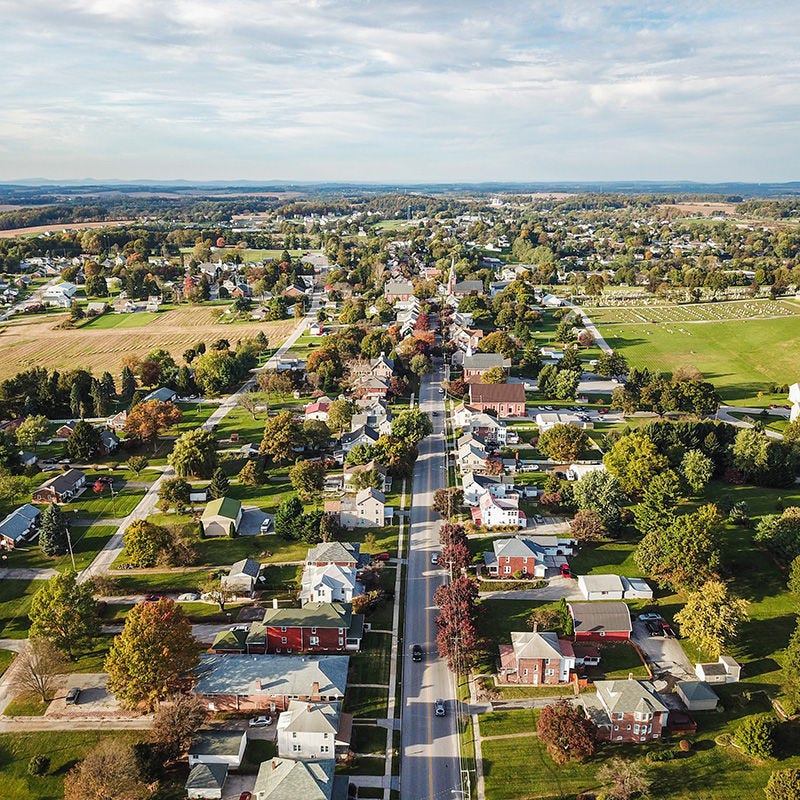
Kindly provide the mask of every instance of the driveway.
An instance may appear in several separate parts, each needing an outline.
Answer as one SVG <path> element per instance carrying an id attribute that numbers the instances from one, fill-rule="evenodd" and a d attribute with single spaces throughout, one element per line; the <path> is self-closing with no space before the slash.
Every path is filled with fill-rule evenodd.
<path id="1" fill-rule="evenodd" d="M 560 576 L 549 578 L 548 586 L 540 589 L 527 589 L 504 591 L 481 591 L 479 595 L 483 598 L 510 600 L 528 600 L 540 602 L 559 600 L 563 598 L 569 601 L 583 601 L 584 597 L 580 592 L 575 580 L 562 577 Z"/>
<path id="2" fill-rule="evenodd" d="M 107 673 L 73 673 L 67 675 L 64 684 L 45 712 L 45 716 L 61 718 L 95 716 L 126 716 L 115 698 L 107 689 Z M 65 701 L 66 693 L 73 687 L 81 688 L 81 693 L 76 704 L 68 706 Z"/>
<path id="3" fill-rule="evenodd" d="M 273 525 L 270 529 L 270 532 L 274 530 L 274 518 L 272 514 L 268 514 L 256 507 L 252 506 L 244 506 L 238 533 L 242 536 L 254 536 L 259 534 L 261 523 L 267 518 L 272 519 Z"/>
<path id="4" fill-rule="evenodd" d="M 633 624 L 632 639 L 640 648 L 650 664 L 655 677 L 672 678 L 679 680 L 697 680 L 693 666 L 683 650 L 678 639 L 665 637 L 650 637 L 643 622 L 634 619 Z"/>
<path id="5" fill-rule="evenodd" d="M 238 800 L 243 792 L 248 792 L 252 793 L 255 785 L 256 775 L 250 774 L 248 775 L 236 773 L 229 773 L 223 789 L 222 800 Z"/>

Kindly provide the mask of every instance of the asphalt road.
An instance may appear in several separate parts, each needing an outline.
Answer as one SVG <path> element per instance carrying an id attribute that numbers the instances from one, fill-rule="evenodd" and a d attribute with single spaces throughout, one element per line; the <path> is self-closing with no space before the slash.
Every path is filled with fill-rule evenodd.
<path id="1" fill-rule="evenodd" d="M 445 661 L 437 657 L 434 592 L 446 579 L 445 571 L 430 565 L 431 552 L 439 552 L 438 530 L 441 519 L 432 509 L 433 491 L 446 485 L 444 436 L 442 430 L 444 415 L 444 402 L 438 391 L 442 375 L 437 373 L 424 379 L 419 400 L 421 409 L 428 413 L 436 412 L 434 434 L 421 442 L 419 457 L 415 466 L 410 521 L 410 546 L 406 584 L 402 719 L 401 800 L 416 800 L 458 797 L 454 790 L 461 790 L 459 751 L 456 723 L 455 685 Z M 413 643 L 420 643 L 426 652 L 423 663 L 412 663 L 410 649 Z M 434 701 L 439 698 L 446 700 L 446 717 L 435 717 Z"/>

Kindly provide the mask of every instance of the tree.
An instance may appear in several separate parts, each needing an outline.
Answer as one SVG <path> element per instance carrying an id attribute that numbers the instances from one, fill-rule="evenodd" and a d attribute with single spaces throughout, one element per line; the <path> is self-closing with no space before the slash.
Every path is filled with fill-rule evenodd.
<path id="1" fill-rule="evenodd" d="M 352 466 L 362 465 L 368 463 L 374 459 L 374 449 L 372 445 L 360 442 L 356 444 L 349 450 L 345 459 L 345 464 Z"/>
<path id="2" fill-rule="evenodd" d="M 229 588 L 222 581 L 220 577 L 209 577 L 200 587 L 202 596 L 214 602 L 218 605 L 220 613 L 224 613 L 226 604 L 236 596 L 235 591 Z"/>
<path id="3" fill-rule="evenodd" d="M 301 499 L 307 502 L 319 497 L 324 487 L 325 471 L 324 465 L 319 461 L 313 461 L 303 460 L 294 465 L 289 472 L 290 483 Z"/>
<path id="4" fill-rule="evenodd" d="M 300 500 L 294 494 L 281 502 L 276 510 L 274 519 L 275 533 L 278 535 L 290 540 L 299 538 L 298 523 L 304 512 L 303 506 Z"/>
<path id="5" fill-rule="evenodd" d="M 746 754 L 759 759 L 771 758 L 774 754 L 775 748 L 775 741 L 774 737 L 777 725 L 775 718 L 771 714 L 764 713 L 749 716 L 745 718 L 734 733 L 733 740 Z"/>
<path id="6" fill-rule="evenodd" d="M 262 401 L 257 393 L 250 391 L 246 391 L 239 395 L 238 404 L 240 406 L 249 413 L 254 421 L 256 420 L 258 409 L 262 406 Z"/>
<path id="7" fill-rule="evenodd" d="M 247 486 L 255 486 L 263 484 L 265 478 L 263 464 L 260 458 L 249 460 L 245 463 L 238 474 L 238 479 L 241 484 Z"/>
<path id="8" fill-rule="evenodd" d="M 595 470 L 584 475 L 575 485 L 573 489 L 573 498 L 579 509 L 593 511 L 600 517 L 609 532 L 615 533 L 621 528 L 621 509 L 625 503 L 626 499 L 619 482 L 614 476 L 604 470 Z"/>
<path id="9" fill-rule="evenodd" d="M 69 455 L 72 459 L 84 462 L 91 460 L 100 450 L 102 445 L 101 433 L 92 424 L 83 420 L 79 420 L 76 424 L 66 443 L 66 448 Z"/>
<path id="10" fill-rule="evenodd" d="M 159 501 L 158 505 L 161 510 L 165 512 L 170 508 L 175 508 L 178 512 L 182 512 L 190 503 L 191 486 L 184 478 L 174 477 L 162 481 L 158 491 Z"/>
<path id="11" fill-rule="evenodd" d="M 405 477 L 410 475 L 418 455 L 418 450 L 415 444 L 408 440 L 393 434 L 380 436 L 373 447 L 373 456 L 376 461 L 384 465 L 394 476 Z"/>
<path id="12" fill-rule="evenodd" d="M 441 563 L 450 571 L 451 575 L 457 575 L 466 570 L 472 564 L 472 555 L 467 544 L 466 539 L 462 540 L 454 540 L 443 547 L 440 558 Z"/>
<path id="13" fill-rule="evenodd" d="M 181 421 L 183 417 L 182 411 L 170 402 L 163 403 L 155 399 L 153 400 L 139 403 L 130 410 L 125 421 L 125 433 L 130 438 L 153 443 L 153 451 L 155 452 L 159 435 Z"/>
<path id="14" fill-rule="evenodd" d="M 433 425 L 430 417 L 417 406 L 412 409 L 406 409 L 400 412 L 391 422 L 391 432 L 394 437 L 407 441 L 416 446 L 421 440 L 433 432 Z"/>
<path id="15" fill-rule="evenodd" d="M 603 784 L 612 784 L 611 788 L 605 794 L 606 800 L 629 800 L 636 797 L 643 798 L 648 797 L 652 782 L 649 778 L 645 769 L 640 762 L 615 757 L 601 767 L 596 776 L 598 781 Z"/>
<path id="16" fill-rule="evenodd" d="M 571 537 L 578 541 L 599 541 L 609 533 L 602 518 L 595 511 L 589 510 L 582 510 L 578 512 L 570 523 L 570 533 Z"/>
<path id="17" fill-rule="evenodd" d="M 800 419 L 796 419 L 795 421 L 791 422 L 784 428 L 783 433 L 784 441 L 795 443 L 800 442 Z"/>
<path id="18" fill-rule="evenodd" d="M 410 359 L 409 368 L 414 375 L 421 377 L 432 372 L 433 368 L 432 364 L 429 358 L 422 354 L 416 354 Z"/>
<path id="19" fill-rule="evenodd" d="M 603 458 L 603 462 L 609 472 L 618 479 L 624 492 L 633 495 L 639 495 L 660 472 L 668 467 L 668 458 L 659 452 L 653 442 L 641 432 L 635 432 L 617 440 Z"/>
<path id="20" fill-rule="evenodd" d="M 800 461 L 800 450 L 794 443 L 768 438 L 763 431 L 753 428 L 739 430 L 732 449 L 734 465 L 745 477 L 750 482 L 765 486 L 780 487 L 790 486 L 794 483 Z"/>
<path id="21" fill-rule="evenodd" d="M 210 477 L 217 466 L 217 441 L 211 432 L 202 428 L 198 428 L 184 433 L 177 440 L 167 460 L 178 476 L 183 477 L 191 476 L 200 477 Z"/>
<path id="22" fill-rule="evenodd" d="M 43 702 L 47 702 L 52 699 L 55 690 L 59 684 L 61 675 L 67 671 L 67 660 L 61 650 L 53 642 L 41 637 L 31 637 L 28 642 L 28 646 L 16 658 L 14 666 L 14 679 L 20 691 L 38 695 Z"/>
<path id="23" fill-rule="evenodd" d="M 561 700 L 542 709 L 537 725 L 537 733 L 540 740 L 545 743 L 549 754 L 557 764 L 564 764 L 571 760 L 581 761 L 593 755 L 595 750 L 595 741 L 593 725 L 585 716 L 581 709 L 565 701 Z"/>
<path id="24" fill-rule="evenodd" d="M 172 537 L 169 531 L 165 528 L 145 520 L 134 520 L 124 532 L 124 548 L 125 562 L 130 566 L 136 568 L 151 568 L 164 561 L 172 545 Z"/>
<path id="25" fill-rule="evenodd" d="M 140 475 L 140 473 L 150 464 L 146 456 L 139 455 L 135 456 L 131 456 L 126 462 L 127 467 L 136 475 L 137 479 Z"/>
<path id="26" fill-rule="evenodd" d="M 505 370 L 500 366 L 494 366 L 484 372 L 481 378 L 481 382 L 488 384 L 501 384 L 506 383 L 507 380 Z"/>
<path id="27" fill-rule="evenodd" d="M 288 375 L 274 371 L 267 371 L 259 374 L 258 379 L 258 385 L 261 390 L 269 396 L 275 396 L 280 399 L 287 397 L 293 392 L 294 386 L 291 379 Z"/>
<path id="28" fill-rule="evenodd" d="M 331 402 L 328 409 L 328 413 L 327 424 L 331 430 L 337 431 L 341 434 L 345 429 L 349 429 L 355 408 L 354 404 L 350 400 L 338 399 Z"/>
<path id="29" fill-rule="evenodd" d="M 69 544 L 67 522 L 60 507 L 53 502 L 42 512 L 39 536 L 39 545 L 44 554 L 51 557 L 61 556 L 67 553 Z"/>
<path id="30" fill-rule="evenodd" d="M 212 349 L 196 359 L 194 363 L 195 375 L 195 381 L 205 396 L 215 396 L 230 387 L 242 377 L 241 370 L 234 353 L 226 349 Z"/>
<path id="31" fill-rule="evenodd" d="M 284 412 L 272 417 L 268 417 L 265 423 L 263 436 L 260 446 L 260 452 L 268 455 L 277 463 L 284 463 L 290 461 L 294 455 L 294 448 L 303 445 L 303 438 L 301 429 L 299 424 L 290 412 Z"/>
<path id="32" fill-rule="evenodd" d="M 121 374 L 121 391 L 120 395 L 123 400 L 130 401 L 137 387 L 136 380 L 132 370 L 127 365 L 123 367 Z"/>
<path id="33" fill-rule="evenodd" d="M 519 350 L 519 346 L 515 340 L 507 333 L 503 331 L 495 331 L 483 337 L 480 342 L 479 347 L 480 351 L 484 353 L 499 353 L 505 358 L 515 358 Z"/>
<path id="34" fill-rule="evenodd" d="M 328 443 L 331 437 L 331 433 L 326 422 L 319 420 L 311 419 L 305 421 L 302 425 L 302 437 L 306 446 L 312 450 L 317 451 L 323 449 Z"/>
<path id="35" fill-rule="evenodd" d="M 716 658 L 737 639 L 741 627 L 748 618 L 747 608 L 749 604 L 746 600 L 730 595 L 724 583 L 717 580 L 707 582 L 698 590 L 690 593 L 684 607 L 675 616 L 676 621 L 680 624 L 684 635 L 691 639 L 696 646 L 712 658 Z"/>
<path id="36" fill-rule="evenodd" d="M 19 426 L 16 430 L 17 443 L 24 448 L 30 448 L 35 452 L 38 441 L 45 439 L 49 425 L 47 417 L 40 415 L 28 416 Z"/>
<path id="37" fill-rule="evenodd" d="M 542 631 L 554 630 L 560 628 L 561 616 L 557 610 L 547 607 L 534 609 L 527 618 L 527 625 L 531 630 Z"/>
<path id="38" fill-rule="evenodd" d="M 800 507 L 790 506 L 784 510 L 781 515 L 764 515 L 756 528 L 755 541 L 767 547 L 778 560 L 785 564 L 791 563 L 800 553 Z"/>
<path id="39" fill-rule="evenodd" d="M 64 800 L 107 800 L 112 797 L 116 800 L 144 800 L 152 794 L 146 783 L 136 753 L 132 745 L 123 739 L 115 738 L 104 738 L 87 753 L 86 757 L 64 777 Z"/>
<path id="40" fill-rule="evenodd" d="M 644 491 L 641 502 L 634 508 L 634 515 L 638 529 L 644 534 L 657 533 L 667 528 L 675 521 L 676 511 L 680 497 L 680 483 L 677 475 L 671 470 L 666 470 L 654 477 Z"/>
<path id="41" fill-rule="evenodd" d="M 787 769 L 783 770 L 777 770 L 772 772 L 764 790 L 768 800 L 797 800 L 800 796 L 800 769 Z"/>
<path id="42" fill-rule="evenodd" d="M 574 425 L 558 424 L 541 433 L 538 440 L 538 449 L 552 460 L 569 463 L 575 461 L 587 447 L 589 442 L 588 436 L 584 430 Z"/>
<path id="43" fill-rule="evenodd" d="M 680 471 L 686 483 L 696 495 L 701 493 L 713 476 L 715 467 L 713 460 L 704 454 L 701 450 L 694 449 L 686 452 L 681 460 Z"/>
<path id="44" fill-rule="evenodd" d="M 185 685 L 187 673 L 199 663 L 199 657 L 189 621 L 182 609 L 170 599 L 161 597 L 157 602 L 144 602 L 133 606 L 126 616 L 124 628 L 114 639 L 105 662 L 105 669 L 108 673 L 108 687 L 124 708 L 134 709 L 141 705 L 151 711 L 161 699 Z"/>
<path id="45" fill-rule="evenodd" d="M 168 763 L 181 757 L 188 749 L 196 732 L 201 728 L 207 717 L 207 712 L 203 704 L 195 695 L 175 694 L 160 702 L 153 720 L 150 736 L 150 740 Z"/>
<path id="46" fill-rule="evenodd" d="M 628 367 L 627 362 L 624 356 L 614 351 L 602 351 L 598 358 L 595 372 L 602 377 L 608 378 L 618 375 L 624 375 L 628 373 Z"/>
<path id="47" fill-rule="evenodd" d="M 788 589 L 800 599 L 800 554 L 791 561 L 789 572 L 789 578 L 787 583 Z"/>
<path id="48" fill-rule="evenodd" d="M 30 636 L 46 638 L 71 658 L 77 653 L 89 647 L 100 632 L 96 603 L 93 596 L 93 588 L 90 582 L 78 584 L 75 572 L 66 571 L 50 578 L 33 596 L 29 613 L 31 623 Z"/>
<path id="49" fill-rule="evenodd" d="M 448 489 L 437 489 L 434 493 L 432 508 L 446 519 L 448 519 L 459 512 L 464 503 L 464 494 L 462 489 L 458 487 L 453 487 Z"/>
<path id="50" fill-rule="evenodd" d="M 226 495 L 230 486 L 229 481 L 224 471 L 220 466 L 214 472 L 208 490 L 209 496 L 214 499 L 217 499 Z"/>

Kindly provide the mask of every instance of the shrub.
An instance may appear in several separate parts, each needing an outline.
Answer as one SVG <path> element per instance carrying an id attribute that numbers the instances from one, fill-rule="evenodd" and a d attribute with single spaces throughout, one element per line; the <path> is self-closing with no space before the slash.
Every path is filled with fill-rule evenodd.
<path id="1" fill-rule="evenodd" d="M 649 763 L 658 763 L 667 762 L 673 760 L 676 754 L 671 750 L 657 750 L 649 753 L 646 758 Z"/>
<path id="2" fill-rule="evenodd" d="M 735 732 L 734 741 L 746 754 L 758 758 L 770 758 L 774 752 L 774 734 L 776 726 L 776 720 L 769 714 L 760 714 L 746 718 Z"/>
<path id="3" fill-rule="evenodd" d="M 681 739 L 679 742 L 679 749 L 683 752 L 689 752 L 692 747 L 691 743 L 686 739 Z"/>
<path id="4" fill-rule="evenodd" d="M 27 769 L 28 773 L 33 776 L 43 776 L 49 771 L 51 760 L 47 755 L 41 754 L 35 754 L 29 761 Z"/>

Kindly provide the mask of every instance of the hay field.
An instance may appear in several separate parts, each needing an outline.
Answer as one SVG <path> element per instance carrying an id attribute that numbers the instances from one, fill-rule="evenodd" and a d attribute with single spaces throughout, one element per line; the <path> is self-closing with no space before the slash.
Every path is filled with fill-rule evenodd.
<path id="1" fill-rule="evenodd" d="M 616 324 L 671 323 L 715 322 L 784 317 L 800 314 L 800 305 L 794 302 L 783 300 L 760 299 L 756 300 L 729 301 L 714 303 L 680 304 L 636 304 L 585 309 L 586 313 L 595 323 Z"/>
<path id="2" fill-rule="evenodd" d="M 12 321 L 0 329 L 0 379 L 8 378 L 22 370 L 37 366 L 61 370 L 76 368 L 91 369 L 95 375 L 107 370 L 117 376 L 123 358 L 130 355 L 143 356 L 155 348 L 165 348 L 178 360 L 185 350 L 199 341 L 209 342 L 224 337 L 233 345 L 237 339 L 254 335 L 262 329 L 272 344 L 281 344 L 298 323 L 295 319 L 263 323 L 218 324 L 213 321 L 211 307 L 187 307 L 159 314 L 157 319 L 142 327 L 97 329 L 90 328 L 70 330 L 56 327 L 67 315 L 30 316 Z"/>

